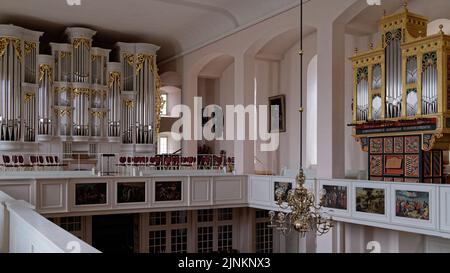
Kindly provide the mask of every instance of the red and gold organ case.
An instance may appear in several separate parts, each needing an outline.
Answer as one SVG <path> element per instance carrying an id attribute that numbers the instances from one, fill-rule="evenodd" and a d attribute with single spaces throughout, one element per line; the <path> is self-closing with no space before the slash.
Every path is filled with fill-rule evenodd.
<path id="1" fill-rule="evenodd" d="M 444 167 L 450 144 L 450 36 L 445 35 L 441 25 L 437 34 L 431 35 L 427 33 L 428 21 L 426 17 L 412 13 L 405 7 L 402 12 L 382 18 L 380 22 L 381 43 L 376 47 L 371 46 L 368 52 L 356 53 L 351 59 L 353 68 L 353 135 L 361 145 L 363 151 L 368 152 L 368 167 L 370 180 L 399 182 L 446 183 Z"/>

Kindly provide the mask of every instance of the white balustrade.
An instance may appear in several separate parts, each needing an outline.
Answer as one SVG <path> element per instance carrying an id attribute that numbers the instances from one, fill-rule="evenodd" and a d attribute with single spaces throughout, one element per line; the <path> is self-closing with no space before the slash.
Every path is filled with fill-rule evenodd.
<path id="1" fill-rule="evenodd" d="M 16 200 L 4 193 L 0 191 L 0 252 L 3 253 L 99 253 L 99 251 L 58 226 L 37 213 L 32 205 L 22 200 Z"/>

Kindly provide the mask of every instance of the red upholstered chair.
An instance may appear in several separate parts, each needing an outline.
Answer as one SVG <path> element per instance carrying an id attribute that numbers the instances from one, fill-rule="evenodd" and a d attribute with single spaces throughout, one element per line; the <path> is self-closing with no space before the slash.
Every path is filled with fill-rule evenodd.
<path id="1" fill-rule="evenodd" d="M 166 156 L 164 159 L 164 168 L 166 169 L 170 169 L 171 167 L 171 158 L 170 156 Z"/>
<path id="2" fill-rule="evenodd" d="M 158 170 L 159 169 L 161 168 L 162 160 L 161 156 L 156 156 L 155 159 L 155 166 Z"/>
<path id="3" fill-rule="evenodd" d="M 1 164 L 4 170 L 8 171 L 12 169 L 14 166 L 11 160 L 9 155 L 2 155 L 2 162 Z"/>
<path id="4" fill-rule="evenodd" d="M 31 155 L 29 156 L 29 160 L 31 167 L 35 170 L 37 170 L 39 164 L 38 161 L 38 157 L 33 155 Z"/>
<path id="5" fill-rule="evenodd" d="M 45 168 L 46 166 L 45 161 L 43 156 L 38 156 L 38 167 Z"/>

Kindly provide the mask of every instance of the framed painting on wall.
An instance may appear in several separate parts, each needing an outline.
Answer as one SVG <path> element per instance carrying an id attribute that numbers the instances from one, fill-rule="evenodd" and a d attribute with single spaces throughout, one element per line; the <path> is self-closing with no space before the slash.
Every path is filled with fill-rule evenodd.
<path id="1" fill-rule="evenodd" d="M 385 215 L 385 189 L 369 188 L 365 188 L 357 187 L 355 191 L 356 200 L 356 204 L 355 208 L 357 212 L 361 212 L 365 213 Z"/>
<path id="2" fill-rule="evenodd" d="M 322 207 L 323 211 L 333 216 L 341 216 L 346 217 L 351 216 L 351 209 L 353 204 L 350 202 L 352 199 L 351 183 L 345 181 L 341 181 L 319 180 L 319 186 L 317 189 L 316 197 L 318 201 L 322 200 Z"/>
<path id="3" fill-rule="evenodd" d="M 118 183 L 117 184 L 117 203 L 145 203 L 146 201 L 146 183 L 144 182 L 120 182 Z"/>
<path id="4" fill-rule="evenodd" d="M 393 202 L 391 205 L 393 213 L 392 216 L 392 222 L 423 228 L 436 228 L 436 207 L 437 203 L 436 196 L 436 190 L 435 186 L 407 184 L 405 183 L 400 185 L 391 185 L 392 191 L 391 193 Z"/>
<path id="5" fill-rule="evenodd" d="M 107 183 L 81 183 L 75 185 L 75 205 L 79 206 L 84 205 L 103 205 L 107 203 Z"/>
<path id="6" fill-rule="evenodd" d="M 373 221 L 379 222 L 388 223 L 391 215 L 390 208 L 390 189 L 389 185 L 384 183 L 362 182 L 356 182 L 352 184 L 352 203 L 352 216 L 356 218 Z"/>
<path id="7" fill-rule="evenodd" d="M 286 102 L 285 95 L 279 95 L 277 96 L 269 97 L 269 132 L 286 132 Z"/>
<path id="8" fill-rule="evenodd" d="M 348 208 L 348 203 L 347 205 L 348 197 L 347 186 L 331 185 L 323 185 L 323 187 L 324 201 L 322 205 L 325 207 L 330 208 L 342 210 L 347 210 Z"/>
<path id="9" fill-rule="evenodd" d="M 157 202 L 174 201 L 182 201 L 182 182 L 180 181 L 163 181 L 159 182 L 155 182 L 155 201 Z"/>
<path id="10" fill-rule="evenodd" d="M 282 189 L 283 193 L 284 193 L 283 198 L 282 197 L 283 202 L 287 202 L 287 199 L 289 191 L 293 188 L 291 182 L 279 182 L 275 181 L 274 184 L 274 201 L 277 201 L 277 195 L 276 193 L 278 189 Z"/>

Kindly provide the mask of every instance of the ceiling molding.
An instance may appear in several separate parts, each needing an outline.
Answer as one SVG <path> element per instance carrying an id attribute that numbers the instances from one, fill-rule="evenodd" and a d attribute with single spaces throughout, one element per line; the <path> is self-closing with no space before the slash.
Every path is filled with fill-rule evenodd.
<path id="1" fill-rule="evenodd" d="M 236 17 L 228 10 L 224 8 L 221 8 L 216 6 L 204 4 L 196 2 L 194 2 L 191 0 L 152 0 L 154 1 L 163 2 L 163 3 L 176 5 L 197 9 L 201 9 L 212 12 L 218 13 L 223 15 L 232 21 L 235 27 L 239 27 L 239 23 Z"/>

